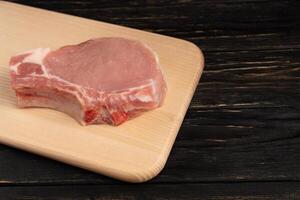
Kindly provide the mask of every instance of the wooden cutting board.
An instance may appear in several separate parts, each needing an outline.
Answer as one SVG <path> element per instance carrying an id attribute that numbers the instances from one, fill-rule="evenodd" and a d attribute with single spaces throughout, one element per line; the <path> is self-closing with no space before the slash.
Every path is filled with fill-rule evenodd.
<path id="1" fill-rule="evenodd" d="M 4 144 L 41 155 L 118 179 L 130 182 L 141 182 L 149 180 L 158 174 L 165 164 L 203 69 L 204 59 L 198 47 L 187 41 L 161 35 L 110 24 L 57 13 L 1 1 L 0 6 L 0 110 L 1 117 L 0 124 L 0 142 Z M 139 40 L 147 44 L 157 52 L 165 74 L 168 87 L 168 91 L 164 105 L 160 108 L 146 113 L 117 127 L 102 125 L 81 126 L 77 122 L 67 115 L 54 110 L 34 108 L 30 109 L 18 109 L 15 104 L 15 96 L 10 86 L 8 63 L 11 56 L 19 52 L 39 47 L 49 47 L 53 49 L 69 44 L 76 44 L 94 37 L 119 36 Z"/>

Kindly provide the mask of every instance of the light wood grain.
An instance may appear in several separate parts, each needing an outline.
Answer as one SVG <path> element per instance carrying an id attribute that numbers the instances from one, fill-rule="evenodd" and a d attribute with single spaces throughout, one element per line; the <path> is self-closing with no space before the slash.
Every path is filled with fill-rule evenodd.
<path id="1" fill-rule="evenodd" d="M 204 61 L 202 54 L 198 47 L 187 41 L 133 29 L 62 14 L 0 1 L 0 41 L 1 45 L 0 64 L 0 110 L 2 118 L 0 122 L 0 142 L 8 145 L 35 153 L 112 177 L 129 182 L 141 182 L 149 180 L 160 172 L 166 161 L 183 119 L 203 69 Z M 139 40 L 147 44 L 157 52 L 165 74 L 168 87 L 168 92 L 164 105 L 160 108 L 145 114 L 120 126 L 116 127 L 105 125 L 95 125 L 84 127 L 65 114 L 50 109 L 18 109 L 15 105 L 15 97 L 10 85 L 8 71 L 8 63 L 10 56 L 22 51 L 39 47 L 49 47 L 54 49 L 64 45 L 78 43 L 92 38 L 105 36 L 120 36 Z"/>

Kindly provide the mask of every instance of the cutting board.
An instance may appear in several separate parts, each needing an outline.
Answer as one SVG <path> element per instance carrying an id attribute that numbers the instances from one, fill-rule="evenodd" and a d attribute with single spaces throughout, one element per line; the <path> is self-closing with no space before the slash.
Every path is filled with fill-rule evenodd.
<path id="1" fill-rule="evenodd" d="M 0 6 L 0 110 L 1 117 L 0 124 L 0 142 L 4 144 L 44 156 L 121 180 L 131 182 L 142 182 L 151 179 L 161 171 L 165 164 L 178 132 L 198 82 L 203 69 L 204 61 L 202 54 L 198 47 L 192 43 L 187 41 L 157 34 L 111 24 L 58 13 L 1 1 Z M 117 127 L 106 125 L 99 125 L 81 126 L 73 119 L 65 114 L 54 110 L 38 108 L 22 109 L 16 107 L 15 95 L 10 86 L 8 63 L 11 56 L 20 52 L 39 47 L 48 47 L 55 49 L 63 45 L 74 44 L 93 38 L 108 36 L 126 37 L 144 42 L 157 52 L 167 81 L 168 90 L 164 105 L 160 108 L 146 113 Z"/>

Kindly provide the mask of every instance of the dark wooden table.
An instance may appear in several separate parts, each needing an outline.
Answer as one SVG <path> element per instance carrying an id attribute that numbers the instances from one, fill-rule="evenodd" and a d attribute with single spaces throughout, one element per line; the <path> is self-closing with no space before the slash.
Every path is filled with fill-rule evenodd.
<path id="1" fill-rule="evenodd" d="M 196 1 L 182 0 L 174 1 L 164 0 L 132 1 L 125 3 L 114 1 L 52 0 L 54 1 L 36 0 L 31 1 L 13 0 L 16 2 L 56 11 L 159 33 L 192 41 L 201 47 L 206 57 L 206 68 L 188 111 L 169 159 L 165 168 L 158 177 L 145 184 L 127 184 L 106 177 L 4 146 L 0 146 L 0 199 L 163 199 L 280 199 L 300 199 L 300 47 L 300 1 L 277 0 L 208 0 Z"/>

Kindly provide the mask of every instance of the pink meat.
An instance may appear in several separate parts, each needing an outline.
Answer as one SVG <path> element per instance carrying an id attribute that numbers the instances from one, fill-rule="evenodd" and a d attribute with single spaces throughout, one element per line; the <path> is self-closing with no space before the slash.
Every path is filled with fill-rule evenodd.
<path id="1" fill-rule="evenodd" d="M 83 125 L 107 123 L 113 125 L 117 125 L 146 111 L 159 107 L 162 103 L 166 93 L 166 86 L 157 57 L 151 49 L 140 42 L 122 38 L 100 38 L 86 41 L 77 45 L 72 45 L 66 46 L 54 51 L 47 48 L 41 48 L 32 50 L 12 57 L 10 61 L 10 72 L 12 87 L 15 90 L 17 98 L 17 105 L 20 107 L 43 107 L 50 108 L 61 111 L 70 115 Z"/>

